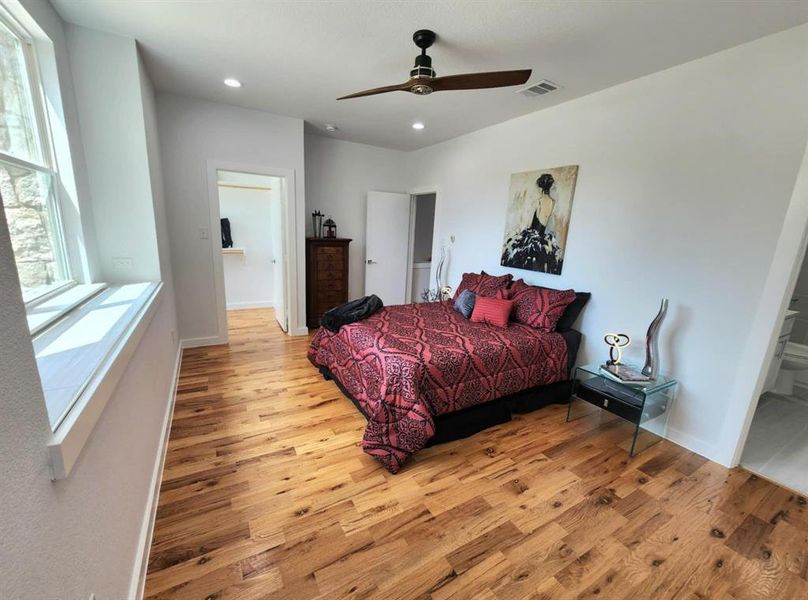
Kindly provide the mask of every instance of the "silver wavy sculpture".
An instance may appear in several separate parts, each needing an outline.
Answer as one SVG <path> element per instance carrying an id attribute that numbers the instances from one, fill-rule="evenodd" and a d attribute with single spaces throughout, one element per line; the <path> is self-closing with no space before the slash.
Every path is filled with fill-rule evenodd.
<path id="1" fill-rule="evenodd" d="M 646 357 L 645 364 L 641 371 L 642 374 L 655 380 L 659 373 L 659 357 L 658 342 L 659 330 L 663 320 L 667 312 L 668 302 L 668 298 L 663 298 L 660 307 L 659 312 L 649 326 L 646 338 Z"/>

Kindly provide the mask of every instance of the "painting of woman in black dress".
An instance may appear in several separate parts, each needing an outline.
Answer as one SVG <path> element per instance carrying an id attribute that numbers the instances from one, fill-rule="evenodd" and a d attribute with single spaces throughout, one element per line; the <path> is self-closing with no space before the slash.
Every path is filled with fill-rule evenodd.
<path id="1" fill-rule="evenodd" d="M 501 260 L 503 266 L 561 275 L 578 166 L 576 165 L 512 174 L 510 184 L 510 195 Z"/>

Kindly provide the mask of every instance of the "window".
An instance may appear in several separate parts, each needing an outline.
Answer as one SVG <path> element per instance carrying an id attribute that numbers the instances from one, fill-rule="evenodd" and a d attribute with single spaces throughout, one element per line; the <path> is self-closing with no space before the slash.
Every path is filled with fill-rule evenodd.
<path id="1" fill-rule="evenodd" d="M 57 198 L 58 180 L 51 151 L 50 136 L 45 115 L 43 97 L 31 44 L 26 35 L 10 21 L 0 17 L 0 196 L 8 225 L 17 268 L 25 301 L 30 302 L 70 282 L 70 276 L 64 248 L 62 228 Z"/>

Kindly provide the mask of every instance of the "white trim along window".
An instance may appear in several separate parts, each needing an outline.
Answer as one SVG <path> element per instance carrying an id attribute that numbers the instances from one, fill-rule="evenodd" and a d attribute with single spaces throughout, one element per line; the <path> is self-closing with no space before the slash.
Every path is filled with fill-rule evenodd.
<path id="1" fill-rule="evenodd" d="M 162 285 L 159 281 L 145 282 L 120 282 L 113 286 L 91 280 L 80 230 L 84 225 L 73 195 L 75 191 L 65 126 L 58 117 L 62 111 L 58 82 L 51 77 L 42 79 L 38 63 L 41 59 L 44 74 L 55 74 L 50 42 L 25 15 L 13 12 L 0 4 L 0 197 L 15 260 L 45 406 L 50 423 L 48 447 L 52 478 L 68 477 L 155 312 Z M 57 155 L 63 163 L 61 176 L 57 163 Z"/>
<path id="2" fill-rule="evenodd" d="M 7 221 L 24 300 L 28 304 L 35 303 L 59 289 L 73 284 L 65 249 L 63 229 L 59 206 L 59 183 L 44 100 L 44 95 L 31 39 L 22 28 L 10 18 L 0 12 L 0 196 Z"/>

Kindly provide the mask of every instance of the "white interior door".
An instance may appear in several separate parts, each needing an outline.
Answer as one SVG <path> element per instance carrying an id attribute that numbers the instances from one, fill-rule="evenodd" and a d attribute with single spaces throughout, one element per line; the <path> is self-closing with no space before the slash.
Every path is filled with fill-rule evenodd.
<path id="1" fill-rule="evenodd" d="M 365 295 L 376 294 L 387 305 L 403 304 L 407 302 L 406 293 L 409 266 L 408 262 L 411 197 L 407 194 L 369 191 L 367 197 L 366 234 Z"/>
<path id="2" fill-rule="evenodd" d="M 283 331 L 288 331 L 288 323 L 286 305 L 286 250 L 286 246 L 284 237 L 285 209 L 287 197 L 287 185 L 286 178 L 281 178 L 277 180 L 280 188 L 280 193 L 272 195 L 271 230 L 272 249 L 274 302 L 276 319 Z"/>

